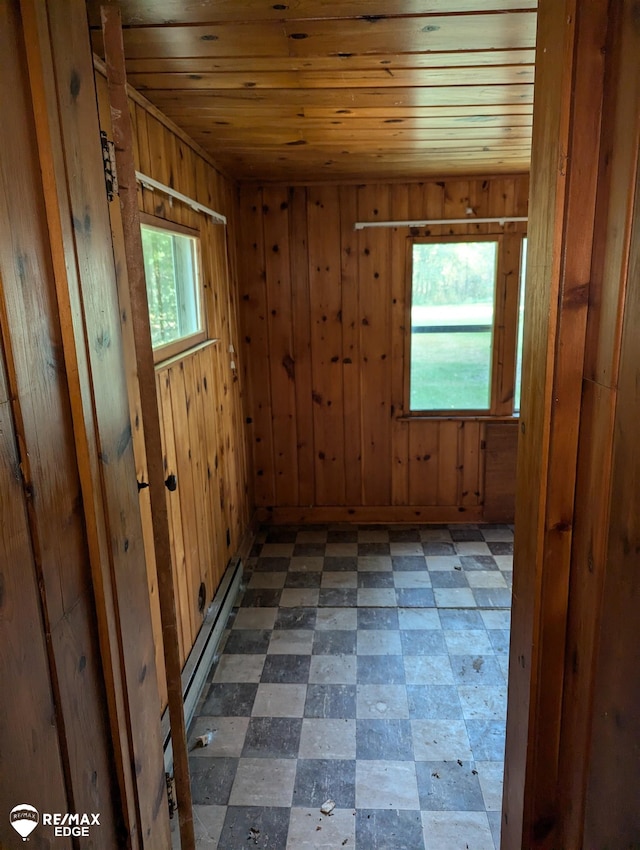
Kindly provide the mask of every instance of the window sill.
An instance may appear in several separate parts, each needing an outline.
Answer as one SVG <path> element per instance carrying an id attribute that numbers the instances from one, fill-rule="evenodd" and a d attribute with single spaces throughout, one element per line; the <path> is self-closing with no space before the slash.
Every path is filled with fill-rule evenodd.
<path id="1" fill-rule="evenodd" d="M 191 356 L 200 351 L 218 343 L 220 338 L 214 338 L 212 339 L 205 340 L 172 356 L 166 358 L 155 363 L 155 367 L 156 371 L 160 371 L 178 362 Z"/>
<path id="2" fill-rule="evenodd" d="M 519 422 L 519 414 L 505 415 L 496 415 L 485 413 L 453 413 L 420 413 L 402 414 L 395 417 L 395 421 L 401 422 L 422 421 L 477 421 L 500 422 Z"/>

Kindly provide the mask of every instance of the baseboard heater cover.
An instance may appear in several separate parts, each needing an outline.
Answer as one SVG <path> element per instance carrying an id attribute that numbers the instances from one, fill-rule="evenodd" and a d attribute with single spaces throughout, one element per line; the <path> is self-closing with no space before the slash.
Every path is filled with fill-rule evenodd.
<path id="1" fill-rule="evenodd" d="M 241 587 L 243 572 L 241 557 L 234 557 L 229 563 L 228 567 L 205 617 L 197 638 L 185 664 L 182 674 L 182 687 L 186 728 L 192 719 L 201 693 L 218 648 L 227 621 Z M 165 772 L 171 775 L 173 771 L 173 753 L 170 732 L 169 712 L 166 707 L 161 718 L 164 752 Z"/>

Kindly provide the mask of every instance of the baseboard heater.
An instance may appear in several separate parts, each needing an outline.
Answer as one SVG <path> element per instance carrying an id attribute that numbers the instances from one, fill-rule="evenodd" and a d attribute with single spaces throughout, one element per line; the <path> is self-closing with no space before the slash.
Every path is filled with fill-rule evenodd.
<path id="1" fill-rule="evenodd" d="M 187 729 L 191 721 L 200 695 L 213 661 L 229 615 L 234 605 L 241 584 L 243 572 L 241 557 L 234 557 L 230 562 L 213 600 L 208 610 L 196 640 L 183 669 L 182 676 L 182 688 L 184 705 L 185 721 Z M 173 753 L 170 732 L 169 712 L 166 708 L 161 719 L 164 750 L 165 772 L 171 775 L 173 771 Z"/>

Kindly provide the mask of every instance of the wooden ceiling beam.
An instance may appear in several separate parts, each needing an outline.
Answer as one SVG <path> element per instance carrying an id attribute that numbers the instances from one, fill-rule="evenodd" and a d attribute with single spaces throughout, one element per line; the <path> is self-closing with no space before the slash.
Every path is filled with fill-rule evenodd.
<path id="1" fill-rule="evenodd" d="M 427 88 L 448 86 L 533 84 L 534 66 L 499 66 L 425 69 L 408 68 L 395 70 L 382 68 L 363 70 L 306 71 L 236 72 L 216 71 L 212 73 L 132 73 L 128 75 L 129 83 L 141 91 L 150 90 L 205 90 L 284 89 L 365 88 L 373 86 L 385 88 L 414 87 Z"/>
<path id="2" fill-rule="evenodd" d="M 335 55 L 299 57 L 157 57 L 127 60 L 128 75 L 154 73 L 181 73 L 246 72 L 250 70 L 254 73 L 284 71 L 333 71 L 338 70 L 351 71 L 388 68 L 392 70 L 403 68 L 442 68 L 514 65 L 533 65 L 536 51 L 532 48 L 521 48 L 510 50 L 483 50 L 415 52 L 392 54 L 362 54 L 358 52 L 340 56 Z"/>
<path id="3" fill-rule="evenodd" d="M 512 104 L 533 104 L 533 85 L 511 85 L 507 86 L 462 86 L 422 88 L 399 88 L 389 91 L 376 88 L 366 88 L 345 92 L 340 89 L 303 90 L 285 89 L 255 91 L 239 90 L 231 92 L 212 90 L 205 93 L 182 90 L 153 92 L 153 101 L 162 109 L 179 108 L 183 110 L 199 110 L 219 107 L 225 110 L 233 106 L 250 110 L 255 105 L 294 106 L 298 108 L 319 107 L 350 110 L 356 108 L 376 107 L 387 109 L 402 107 L 440 107 L 465 106 L 475 108 L 479 105 L 500 107 Z"/>
<path id="4" fill-rule="evenodd" d="M 131 0 L 123 4 L 123 22 L 125 27 L 156 26 L 180 24 L 238 22 L 245 20 L 264 21 L 283 21 L 364 17 L 362 0 L 290 0 L 286 3 L 274 4 L 258 0 L 203 0 L 197 3 L 186 3 L 182 0 Z M 479 13 L 497 11 L 536 10 L 537 0 L 428 0 L 367 0 L 366 9 L 368 18 L 438 14 Z M 100 0 L 90 0 L 87 4 L 91 25 L 97 29 L 100 25 Z"/>
<path id="5" fill-rule="evenodd" d="M 477 49 L 492 50 L 522 48 L 532 48 L 535 44 L 536 15 L 532 10 L 523 12 L 470 14 L 383 19 L 372 22 L 367 19 L 342 19 L 336 26 L 336 21 L 272 22 L 255 23 L 251 18 L 247 23 L 183 26 L 143 27 L 128 30 L 123 34 L 127 59 L 157 57 L 203 57 L 244 56 L 249 57 L 335 55 L 350 54 L 356 44 L 359 53 L 378 54 Z M 101 37 L 94 32 L 94 49 L 100 50 Z"/>

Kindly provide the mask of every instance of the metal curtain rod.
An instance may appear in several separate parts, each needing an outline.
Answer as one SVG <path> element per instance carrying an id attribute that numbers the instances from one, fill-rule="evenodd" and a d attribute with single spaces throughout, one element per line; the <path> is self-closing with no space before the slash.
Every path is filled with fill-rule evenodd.
<path id="1" fill-rule="evenodd" d="M 423 220 L 385 221 L 361 222 L 356 222 L 354 226 L 354 230 L 362 230 L 366 228 L 395 227 L 420 227 L 434 225 L 482 223 L 498 223 L 503 227 L 505 223 L 514 222 L 524 222 L 528 221 L 528 217 L 524 216 L 503 216 L 501 217 L 475 218 L 453 219 Z"/>
<path id="2" fill-rule="evenodd" d="M 140 172 L 136 171 L 136 179 L 143 187 L 152 190 L 156 190 L 168 195 L 184 203 L 196 211 L 202 212 L 210 216 L 217 222 L 223 224 L 227 225 L 227 218 L 223 215 L 205 206 L 174 189 Z"/>

